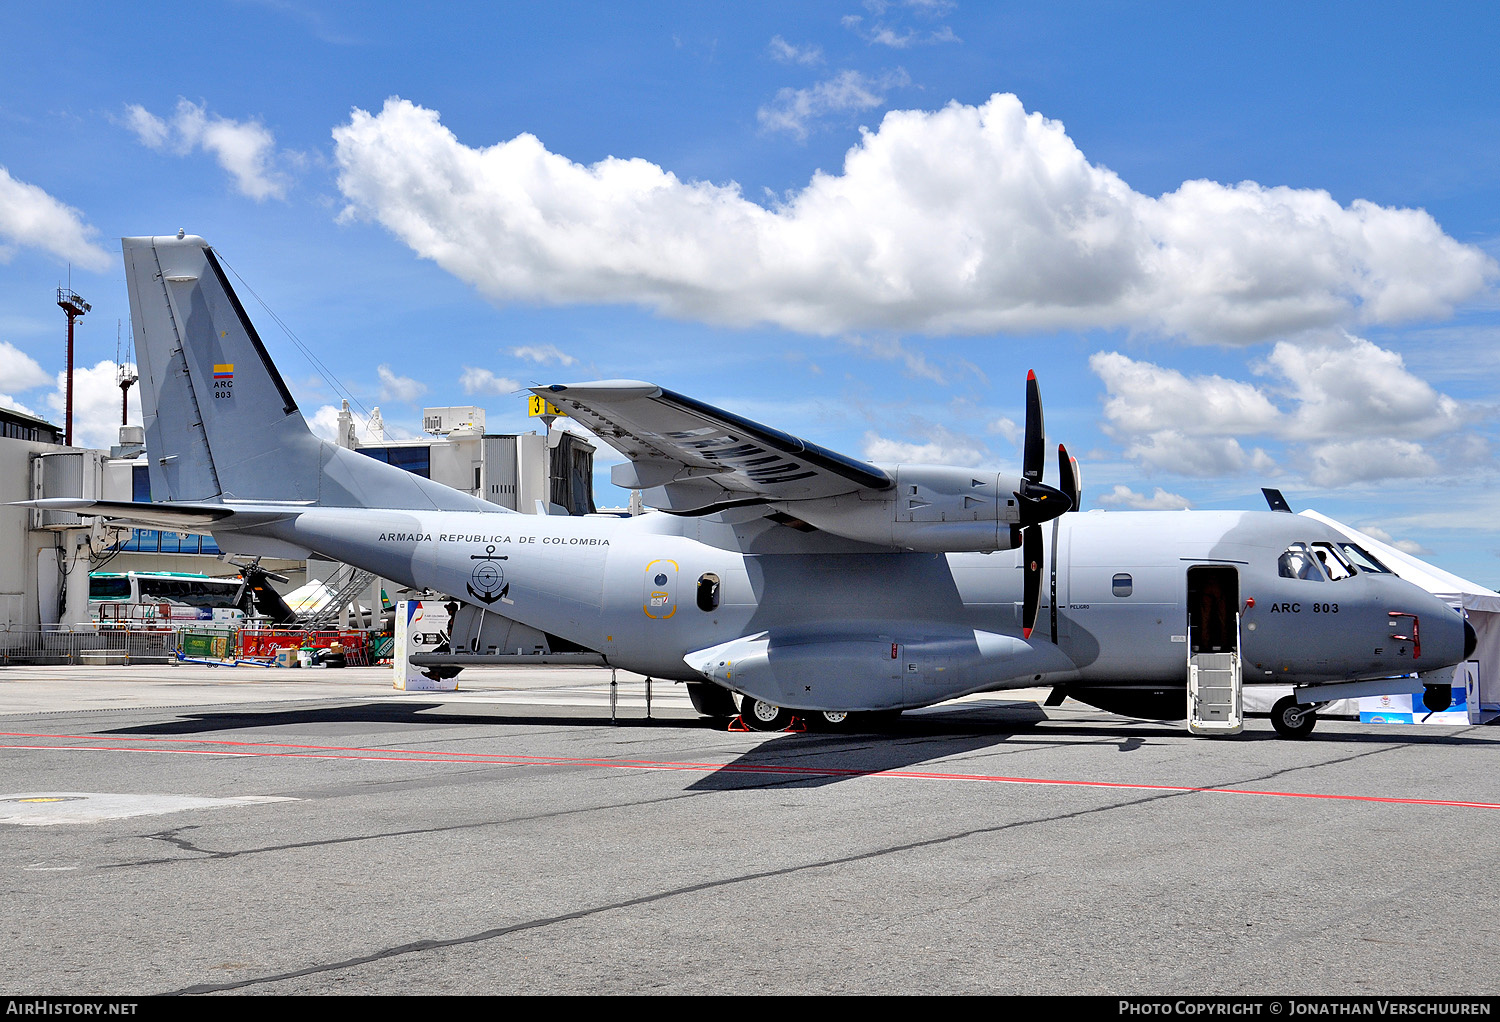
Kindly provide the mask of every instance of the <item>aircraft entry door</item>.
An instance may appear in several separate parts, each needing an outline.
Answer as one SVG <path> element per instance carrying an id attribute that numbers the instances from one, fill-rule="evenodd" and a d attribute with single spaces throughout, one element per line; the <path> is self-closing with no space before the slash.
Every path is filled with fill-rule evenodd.
<path id="1" fill-rule="evenodd" d="M 1243 726 L 1242 685 L 1240 656 L 1238 571 L 1231 565 L 1192 566 L 1187 573 L 1188 640 L 1188 673 L 1187 690 L 1189 731 L 1195 735 L 1238 734 Z"/>

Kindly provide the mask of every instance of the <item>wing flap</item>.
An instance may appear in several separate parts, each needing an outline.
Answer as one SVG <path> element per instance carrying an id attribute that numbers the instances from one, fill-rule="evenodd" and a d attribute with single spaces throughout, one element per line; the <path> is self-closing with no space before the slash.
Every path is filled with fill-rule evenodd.
<path id="1" fill-rule="evenodd" d="M 894 483 L 880 468 L 669 390 L 641 381 L 614 380 L 531 388 L 536 393 L 595 433 L 600 439 L 631 460 L 611 475 L 617 485 L 645 491 L 644 498 L 655 506 L 681 511 L 750 498 L 777 501 L 824 498 L 863 489 L 887 489 Z"/>

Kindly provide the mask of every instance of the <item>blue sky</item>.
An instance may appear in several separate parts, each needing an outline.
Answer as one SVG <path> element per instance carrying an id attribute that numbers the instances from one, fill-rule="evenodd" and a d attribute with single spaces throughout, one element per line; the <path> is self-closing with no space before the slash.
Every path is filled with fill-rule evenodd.
<path id="1" fill-rule="evenodd" d="M 378 406 L 390 431 L 416 432 L 423 405 L 482 404 L 492 432 L 530 429 L 518 385 L 613 377 L 648 379 L 862 458 L 1015 466 L 1025 370 L 1041 377 L 1049 432 L 1081 458 L 1087 506 L 1257 507 L 1266 484 L 1482 583 L 1500 584 L 1500 530 L 1494 523 L 1500 257 L 1500 19 L 1489 4 L 849 3 L 474 4 L 433 7 L 286 2 L 9 7 L 0 71 L 0 401 L 61 421 L 56 391 L 65 331 L 52 291 L 68 280 L 94 307 L 79 329 L 81 437 L 106 444 L 117 407 L 116 322 L 130 330 L 117 238 L 185 229 L 205 237 L 364 409 Z M 246 304 L 309 418 L 326 425 L 339 396 L 253 297 Z M 624 502 L 602 481 L 600 503 Z"/>

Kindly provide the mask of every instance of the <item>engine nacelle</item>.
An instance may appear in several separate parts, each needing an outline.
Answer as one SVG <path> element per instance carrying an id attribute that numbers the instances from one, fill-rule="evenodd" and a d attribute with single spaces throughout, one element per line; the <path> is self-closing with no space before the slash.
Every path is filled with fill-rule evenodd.
<path id="1" fill-rule="evenodd" d="M 925 552 L 985 552 L 1014 549 L 1021 543 L 1015 526 L 1023 524 L 1016 491 L 1022 487 L 1020 478 L 953 467 L 900 466 L 886 470 L 896 481 L 895 486 L 883 490 L 865 489 L 836 497 L 790 502 L 778 506 L 792 515 L 825 532 L 855 540 Z"/>

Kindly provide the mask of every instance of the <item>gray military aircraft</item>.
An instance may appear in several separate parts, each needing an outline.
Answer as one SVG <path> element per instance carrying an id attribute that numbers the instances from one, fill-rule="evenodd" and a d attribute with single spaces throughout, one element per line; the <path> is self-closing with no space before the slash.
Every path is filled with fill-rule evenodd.
<path id="1" fill-rule="evenodd" d="M 1069 512 L 1081 503 L 1077 464 L 1059 447 L 1060 487 L 1043 484 L 1043 419 L 1035 377 L 1028 380 L 1024 467 L 1020 476 L 948 467 L 874 466 L 646 382 L 610 381 L 533 388 L 628 458 L 611 476 L 659 510 L 635 517 L 522 515 L 314 437 L 208 244 L 179 235 L 123 239 L 142 386 L 152 503 L 42 500 L 33 505 L 99 514 L 149 526 L 210 532 L 228 553 L 334 558 L 407 585 L 452 594 L 477 626 L 455 633 L 455 649 L 568 648 L 591 651 L 611 666 L 687 683 L 696 707 L 714 717 L 735 713 L 756 729 L 781 729 L 793 713 L 833 725 L 860 711 L 900 711 L 971 693 L 1041 685 L 1112 712 L 1237 730 L 1240 684 L 1293 685 L 1271 717 L 1284 736 L 1310 733 L 1319 703 L 1361 692 L 1410 691 L 1410 675 L 1464 660 L 1476 637 L 1462 616 L 1320 522 L 1270 511 Z M 1229 709 L 1215 710 L 1209 690 L 1231 683 Z"/>

